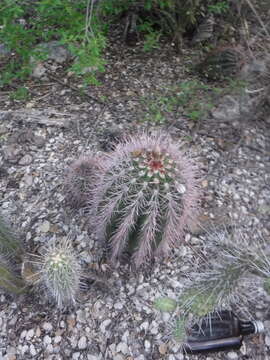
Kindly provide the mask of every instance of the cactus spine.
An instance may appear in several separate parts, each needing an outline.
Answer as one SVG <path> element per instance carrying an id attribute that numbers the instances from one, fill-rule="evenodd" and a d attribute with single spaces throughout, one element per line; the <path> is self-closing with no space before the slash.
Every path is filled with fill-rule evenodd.
<path id="1" fill-rule="evenodd" d="M 15 294 L 19 294 L 23 292 L 25 288 L 25 284 L 16 273 L 12 270 L 13 266 L 16 262 L 16 260 L 20 259 L 24 252 L 14 232 L 9 227 L 5 221 L 4 221 L 2 216 L 0 216 L 0 287 L 7 291 Z"/>
<path id="2" fill-rule="evenodd" d="M 138 267 L 154 256 L 166 255 L 175 245 L 180 244 L 183 239 L 184 232 L 196 219 L 198 211 L 198 202 L 200 195 L 198 188 L 198 171 L 197 167 L 191 158 L 179 150 L 179 144 L 175 143 L 167 136 L 160 134 L 148 135 L 144 134 L 140 136 L 128 138 L 124 143 L 118 144 L 114 151 L 104 161 L 94 192 L 95 217 L 94 221 L 97 231 L 98 238 L 105 239 L 109 242 L 112 261 L 119 259 L 124 251 L 132 252 L 135 266 Z"/>
<path id="3" fill-rule="evenodd" d="M 67 201 L 70 206 L 76 209 L 86 206 L 89 202 L 89 197 L 91 185 L 93 183 L 94 179 L 99 167 L 98 162 L 99 164 L 98 158 L 91 154 L 86 156 L 82 156 L 71 164 L 68 170 L 64 185 L 66 196 Z"/>
<path id="4" fill-rule="evenodd" d="M 75 304 L 77 296 L 80 286 L 81 268 L 79 263 L 73 252 L 71 245 L 66 239 L 60 244 L 58 245 L 54 242 L 47 247 L 43 255 L 37 257 L 37 260 L 32 262 L 34 270 L 33 273 L 33 277 L 36 281 L 37 285 L 41 285 L 48 296 L 53 297 L 56 302 L 58 307 L 61 308 L 65 305 Z"/>

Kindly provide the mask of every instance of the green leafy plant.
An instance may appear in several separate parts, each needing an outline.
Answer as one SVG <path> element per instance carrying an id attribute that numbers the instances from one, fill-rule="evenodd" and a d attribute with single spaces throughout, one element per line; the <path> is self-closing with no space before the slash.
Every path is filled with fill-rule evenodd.
<path id="1" fill-rule="evenodd" d="M 165 95 L 160 96 L 158 95 L 153 99 L 149 99 L 149 97 L 145 97 L 142 102 L 145 106 L 146 114 L 144 120 L 158 124 L 164 124 L 170 115 L 170 113 L 174 113 L 174 116 L 185 116 L 193 121 L 197 121 L 207 115 L 207 114 L 214 106 L 215 92 L 216 88 L 212 86 L 204 84 L 204 83 L 197 80 L 191 80 L 169 88 L 168 87 L 164 88 Z"/>
<path id="2" fill-rule="evenodd" d="M 29 91 L 27 88 L 23 87 L 19 87 L 19 88 L 10 94 L 10 98 L 13 100 L 28 100 L 30 96 Z"/>

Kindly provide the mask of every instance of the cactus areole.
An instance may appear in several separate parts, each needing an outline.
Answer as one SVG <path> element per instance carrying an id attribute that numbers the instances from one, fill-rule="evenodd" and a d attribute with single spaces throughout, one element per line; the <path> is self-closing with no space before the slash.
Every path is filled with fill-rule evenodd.
<path id="1" fill-rule="evenodd" d="M 199 194 L 198 185 L 198 170 L 192 159 L 179 150 L 179 144 L 172 141 L 168 136 L 160 135 L 143 135 L 129 138 L 123 143 L 118 145 L 106 160 L 94 193 L 94 198 L 96 218 L 94 219 L 98 237 L 105 239 L 109 242 L 112 260 L 119 258 L 124 251 L 130 252 L 137 268 L 154 256 L 166 255 L 170 249 L 181 242 L 185 230 L 196 218 L 198 207 Z"/>

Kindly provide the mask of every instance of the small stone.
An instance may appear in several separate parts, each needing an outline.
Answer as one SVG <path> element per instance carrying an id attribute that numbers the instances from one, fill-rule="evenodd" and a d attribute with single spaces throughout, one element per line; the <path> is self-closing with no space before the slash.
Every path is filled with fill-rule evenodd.
<path id="1" fill-rule="evenodd" d="M 85 323 L 87 322 L 87 318 L 86 313 L 84 310 L 78 310 L 77 313 L 77 321 L 81 323 Z"/>
<path id="2" fill-rule="evenodd" d="M 33 344 L 31 344 L 30 347 L 30 354 L 33 356 L 35 356 L 37 353 L 35 348 Z"/>
<path id="3" fill-rule="evenodd" d="M 235 352 L 231 352 L 233 351 L 229 352 L 227 356 L 228 356 L 228 359 L 233 360 L 239 359 L 238 358 L 238 354 Z"/>
<path id="4" fill-rule="evenodd" d="M 119 302 L 118 302 L 114 304 L 114 308 L 117 310 L 119 310 L 123 309 L 123 304 Z"/>
<path id="5" fill-rule="evenodd" d="M 161 355 L 165 355 L 167 351 L 167 345 L 164 343 L 163 343 L 159 345 L 159 352 Z"/>
<path id="6" fill-rule="evenodd" d="M 26 173 L 23 177 L 23 179 L 22 179 L 25 185 L 28 187 L 32 186 L 33 182 L 33 177 L 31 175 L 27 174 Z"/>
<path id="7" fill-rule="evenodd" d="M 268 335 L 266 335 L 265 338 L 265 343 L 269 348 L 270 346 L 270 336 Z"/>
<path id="8" fill-rule="evenodd" d="M 144 346 L 147 352 L 148 351 L 151 349 L 151 343 L 147 340 L 144 341 Z"/>
<path id="9" fill-rule="evenodd" d="M 24 165 L 22 166 L 29 165 L 32 163 L 32 156 L 28 154 L 24 155 L 19 161 L 19 165 Z"/>
<path id="10" fill-rule="evenodd" d="M 43 340 L 44 344 L 48 345 L 51 344 L 52 340 L 50 336 L 46 335 L 45 336 Z"/>
<path id="11" fill-rule="evenodd" d="M 61 342 L 62 338 L 61 336 L 56 336 L 54 339 L 54 343 L 57 344 Z"/>
<path id="12" fill-rule="evenodd" d="M 100 328 L 101 332 L 104 333 L 106 332 L 106 328 L 111 322 L 111 320 L 110 319 L 106 319 L 108 320 L 105 320 L 101 323 Z"/>
<path id="13" fill-rule="evenodd" d="M 101 360 L 100 356 L 91 354 L 88 354 L 87 356 L 87 360 Z"/>
<path id="14" fill-rule="evenodd" d="M 38 230 L 39 228 L 39 231 L 45 233 L 49 231 L 50 229 L 50 222 L 46 220 L 39 226 Z"/>
<path id="15" fill-rule="evenodd" d="M 35 78 L 39 79 L 43 77 L 45 75 L 46 71 L 46 69 L 42 63 L 37 63 L 34 68 L 32 72 L 32 76 Z"/>
<path id="16" fill-rule="evenodd" d="M 51 323 L 47 322 L 44 322 L 42 326 L 44 330 L 49 332 L 50 331 L 54 328 L 53 327 Z"/>
<path id="17" fill-rule="evenodd" d="M 140 329 L 147 331 L 149 327 L 149 323 L 147 321 L 143 322 L 140 326 Z"/>
<path id="18" fill-rule="evenodd" d="M 22 152 L 22 148 L 20 145 L 14 144 L 9 144 L 3 149 L 3 153 L 5 160 L 6 160 L 11 163 L 17 163 L 21 156 Z"/>
<path id="19" fill-rule="evenodd" d="M 130 352 L 128 347 L 126 343 L 122 342 L 121 342 L 117 345 L 116 350 L 116 352 L 120 353 L 118 352 L 120 352 L 124 354 L 125 355 L 129 354 Z"/>
<path id="20" fill-rule="evenodd" d="M 28 353 L 28 345 L 23 345 L 21 349 L 21 352 L 23 356 L 27 351 Z"/>
<path id="21" fill-rule="evenodd" d="M 86 349 L 87 345 L 87 340 L 86 336 L 82 336 L 79 340 L 78 343 L 78 347 L 81 351 L 82 350 Z"/>
<path id="22" fill-rule="evenodd" d="M 48 344 L 48 346 L 46 348 L 46 352 L 51 353 L 55 352 L 54 351 L 54 348 L 52 344 Z"/>
<path id="23" fill-rule="evenodd" d="M 26 339 L 27 341 L 31 340 L 34 335 L 34 329 L 30 329 L 30 331 L 29 329 L 26 335 Z"/>
<path id="24" fill-rule="evenodd" d="M 78 360 L 80 357 L 80 352 L 75 352 L 74 354 L 73 352 L 72 359 L 74 360 Z"/>
<path id="25" fill-rule="evenodd" d="M 115 360 L 125 360 L 124 356 L 120 354 L 116 354 L 113 358 Z"/>

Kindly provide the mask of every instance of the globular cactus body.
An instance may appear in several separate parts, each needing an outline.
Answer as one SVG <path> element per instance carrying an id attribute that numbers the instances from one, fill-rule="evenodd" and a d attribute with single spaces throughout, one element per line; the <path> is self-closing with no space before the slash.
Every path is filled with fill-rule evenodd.
<path id="1" fill-rule="evenodd" d="M 68 169 L 64 185 L 66 196 L 67 201 L 70 206 L 76 209 L 89 205 L 89 197 L 91 185 L 94 181 L 95 176 L 98 170 L 100 161 L 94 154 L 90 154 L 86 156 L 82 156 L 78 159 L 72 163 Z"/>
<path id="2" fill-rule="evenodd" d="M 111 255 L 113 261 L 119 258 L 124 251 L 132 252 L 134 263 L 138 267 L 145 262 L 155 256 L 168 254 L 169 250 L 182 241 L 185 229 L 196 219 L 198 208 L 198 202 L 200 194 L 198 187 L 198 170 L 192 159 L 179 150 L 179 144 L 174 142 L 167 136 L 161 135 L 144 135 L 129 138 L 123 143 L 119 144 L 103 163 L 103 168 L 98 179 L 94 194 L 93 202 L 95 206 L 95 214 L 94 221 L 97 231 L 98 238 L 105 239 L 109 242 Z"/>
<path id="3" fill-rule="evenodd" d="M 54 242 L 48 246 L 42 256 L 38 256 L 36 260 L 32 262 L 33 266 L 33 275 L 32 277 L 36 283 L 41 285 L 48 296 L 54 298 L 59 308 L 63 307 L 65 305 L 75 304 L 77 295 L 80 287 L 81 268 L 69 242 L 64 240 L 61 244 L 57 245 Z"/>
<path id="4" fill-rule="evenodd" d="M 244 58 L 242 53 L 238 50 L 232 47 L 224 47 L 222 48 L 216 49 L 208 53 L 205 59 L 198 65 L 197 64 L 197 69 L 202 75 L 211 80 L 221 80 L 227 77 L 233 76 L 235 74 L 240 71 L 244 63 Z"/>

